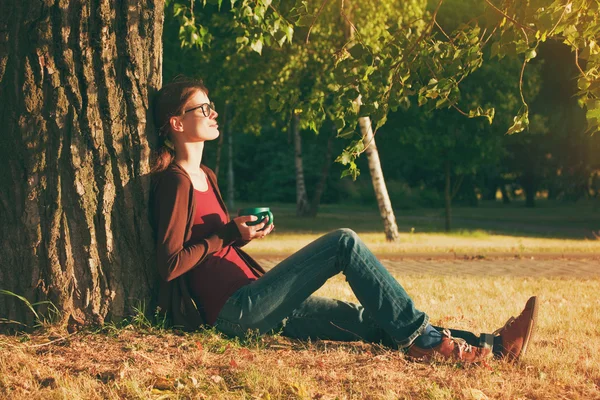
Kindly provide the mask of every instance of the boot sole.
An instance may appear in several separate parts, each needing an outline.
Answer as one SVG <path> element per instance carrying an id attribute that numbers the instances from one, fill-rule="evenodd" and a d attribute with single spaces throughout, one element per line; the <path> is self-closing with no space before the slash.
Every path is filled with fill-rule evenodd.
<path id="1" fill-rule="evenodd" d="M 528 300 L 528 304 L 531 300 L 532 305 L 531 318 L 530 316 L 529 324 L 526 336 L 524 340 L 522 348 L 519 354 L 516 358 L 517 361 L 527 352 L 529 342 L 535 330 L 537 324 L 536 323 L 537 319 L 538 307 L 537 296 L 533 296 Z"/>

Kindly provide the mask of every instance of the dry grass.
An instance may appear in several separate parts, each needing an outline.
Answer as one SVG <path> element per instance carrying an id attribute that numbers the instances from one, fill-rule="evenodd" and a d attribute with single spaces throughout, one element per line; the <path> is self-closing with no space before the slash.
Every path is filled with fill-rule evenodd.
<path id="1" fill-rule="evenodd" d="M 559 254 L 572 253 L 600 254 L 600 240 L 585 240 L 544 238 L 523 236 L 511 236 L 488 234 L 481 231 L 474 231 L 450 234 L 434 233 L 400 233 L 400 242 L 392 244 L 386 242 L 384 234 L 379 232 L 359 232 L 361 238 L 375 254 L 388 257 L 396 255 L 400 256 L 414 254 L 454 253 L 469 255 L 494 254 L 517 255 L 547 253 Z M 244 249 L 254 256 L 284 256 L 295 252 L 321 235 L 316 233 L 275 233 L 260 241 L 254 241 L 247 245 Z"/>
<path id="2" fill-rule="evenodd" d="M 538 330 L 526 358 L 518 366 L 495 361 L 483 366 L 467 367 L 449 364 L 420 364 L 407 361 L 401 353 L 364 343 L 301 342 L 275 336 L 250 339 L 244 343 L 224 338 L 214 332 L 183 334 L 155 329 L 146 330 L 133 327 L 119 329 L 107 327 L 101 333 L 81 332 L 64 340 L 50 330 L 33 335 L 0 336 L 0 398 L 15 399 L 276 399 L 395 399 L 399 398 L 428 399 L 517 399 L 600 398 L 600 298 L 600 280 L 499 278 L 483 277 L 398 276 L 419 307 L 429 313 L 435 323 L 460 328 L 489 332 L 502 325 L 508 317 L 519 313 L 529 295 L 537 294 L 541 301 Z M 317 294 L 352 300 L 353 296 L 341 277 L 335 277 Z M 42 344 L 58 338 L 53 344 Z"/>

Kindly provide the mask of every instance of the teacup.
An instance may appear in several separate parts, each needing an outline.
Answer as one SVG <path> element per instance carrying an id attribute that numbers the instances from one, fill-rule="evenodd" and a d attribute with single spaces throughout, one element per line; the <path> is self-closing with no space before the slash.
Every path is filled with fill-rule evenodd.
<path id="1" fill-rule="evenodd" d="M 268 220 L 265 226 L 266 227 L 273 224 L 274 220 L 273 215 L 269 207 L 254 207 L 252 208 L 247 208 L 239 210 L 238 216 L 243 216 L 254 215 L 259 219 L 255 221 L 248 221 L 246 224 L 249 226 L 253 226 L 262 223 L 268 216 Z"/>

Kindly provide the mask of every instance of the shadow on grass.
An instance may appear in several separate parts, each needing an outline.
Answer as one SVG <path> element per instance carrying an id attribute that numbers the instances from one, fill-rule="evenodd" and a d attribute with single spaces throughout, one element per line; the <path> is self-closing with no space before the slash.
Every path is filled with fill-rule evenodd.
<path id="1" fill-rule="evenodd" d="M 433 209 L 425 208 L 409 210 L 395 210 L 396 218 L 400 232 L 441 233 L 457 236 L 483 238 L 489 235 L 500 235 L 579 240 L 597 239 L 600 232 L 600 203 L 575 203 L 565 204 L 539 200 L 537 208 L 526 208 L 521 201 L 506 206 L 498 202 L 482 202 L 481 207 L 455 207 L 452 211 L 452 232 L 445 232 L 444 226 L 445 216 L 443 209 Z M 376 206 L 338 205 L 322 205 L 316 218 L 303 218 L 295 216 L 295 204 L 270 204 L 276 218 L 277 231 L 281 233 L 323 233 L 342 227 L 350 228 L 359 233 L 383 231 L 381 219 Z M 239 204 L 240 209 L 248 204 Z"/>

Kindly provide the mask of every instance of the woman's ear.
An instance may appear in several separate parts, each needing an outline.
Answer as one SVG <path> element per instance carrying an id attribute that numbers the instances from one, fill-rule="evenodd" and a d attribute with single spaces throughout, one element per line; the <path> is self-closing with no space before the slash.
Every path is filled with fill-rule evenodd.
<path id="1" fill-rule="evenodd" d="M 177 116 L 174 116 L 169 119 L 169 123 L 171 127 L 172 130 L 176 132 L 183 132 L 183 123 L 182 118 L 181 118 Z"/>

